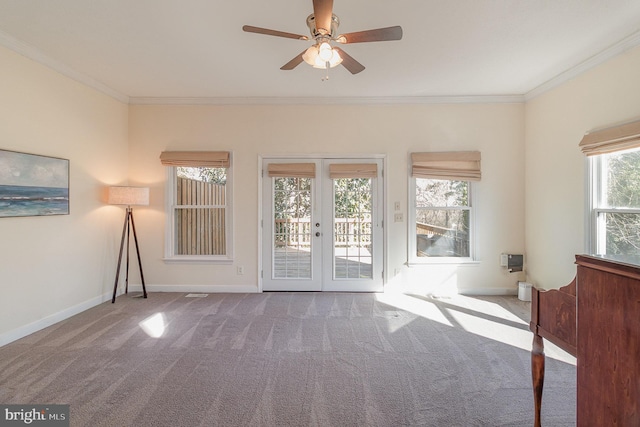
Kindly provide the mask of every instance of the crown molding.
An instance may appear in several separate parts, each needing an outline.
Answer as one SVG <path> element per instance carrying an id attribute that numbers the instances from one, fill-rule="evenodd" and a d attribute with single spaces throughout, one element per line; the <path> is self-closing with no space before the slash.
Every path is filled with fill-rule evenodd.
<path id="1" fill-rule="evenodd" d="M 523 95 L 526 102 L 572 79 L 597 66 L 602 64 L 608 60 L 640 45 L 640 31 L 637 31 L 606 49 L 558 75 Z"/>
<path id="2" fill-rule="evenodd" d="M 415 104 L 476 104 L 499 103 L 524 103 L 524 95 L 498 95 L 496 96 L 426 96 L 420 97 L 416 96 L 396 97 L 190 97 L 129 97 L 129 103 L 133 105 L 254 105 L 382 105 Z"/>
<path id="3" fill-rule="evenodd" d="M 486 104 L 509 103 L 524 103 L 568 81 L 616 56 L 640 45 L 640 30 L 634 33 L 606 49 L 556 76 L 524 94 L 505 95 L 451 96 L 405 96 L 383 97 L 130 97 L 56 60 L 49 57 L 34 47 L 15 38 L 0 30 L 0 45 L 52 69 L 63 75 L 109 96 L 123 103 L 133 105 L 290 105 L 385 105 L 418 104 Z"/>
<path id="4" fill-rule="evenodd" d="M 54 70 L 62 75 L 105 94 L 125 104 L 129 104 L 129 97 L 83 74 L 56 60 L 51 58 L 44 54 L 36 48 L 13 37 L 1 31 L 0 32 L 0 44 L 9 49 L 19 54 Z"/>

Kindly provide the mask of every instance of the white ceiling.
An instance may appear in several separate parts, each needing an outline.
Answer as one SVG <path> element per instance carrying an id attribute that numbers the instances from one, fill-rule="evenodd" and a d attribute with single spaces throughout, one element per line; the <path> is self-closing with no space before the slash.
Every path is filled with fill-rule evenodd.
<path id="1" fill-rule="evenodd" d="M 144 102 L 159 98 L 190 99 L 301 99 L 390 99 L 454 97 L 502 97 L 506 99 L 529 96 L 599 61 L 640 43 L 640 0 L 334 0 L 334 13 L 342 20 L 338 33 L 401 25 L 404 32 L 403 40 L 347 45 L 341 47 L 367 68 L 361 73 L 353 76 L 342 66 L 329 70 L 330 81 L 321 81 L 325 73 L 303 63 L 291 71 L 280 71 L 280 67 L 308 47 L 310 42 L 242 32 L 244 24 L 307 35 L 306 17 L 312 12 L 312 0 L 181 0 L 0 0 L 0 43 L 125 101 Z"/>

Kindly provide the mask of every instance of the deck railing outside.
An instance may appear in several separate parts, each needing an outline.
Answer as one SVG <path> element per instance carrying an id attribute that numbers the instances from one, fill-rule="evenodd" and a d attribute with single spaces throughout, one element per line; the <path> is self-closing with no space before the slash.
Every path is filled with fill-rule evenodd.
<path id="1" fill-rule="evenodd" d="M 312 234 L 311 220 L 308 218 L 295 219 L 275 219 L 274 223 L 275 227 L 274 232 L 276 247 L 292 246 L 300 248 L 306 248 L 310 247 Z M 362 222 L 356 218 L 335 218 L 334 242 L 336 247 L 370 246 L 371 242 L 371 222 Z"/>
<path id="2" fill-rule="evenodd" d="M 464 257 L 469 256 L 469 235 L 465 232 L 432 225 L 429 224 L 416 222 L 417 246 L 418 256 L 449 256 Z"/>

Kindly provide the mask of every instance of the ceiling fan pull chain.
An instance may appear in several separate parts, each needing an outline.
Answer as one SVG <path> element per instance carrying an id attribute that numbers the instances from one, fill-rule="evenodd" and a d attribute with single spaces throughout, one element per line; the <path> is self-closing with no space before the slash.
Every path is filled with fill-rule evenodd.
<path id="1" fill-rule="evenodd" d="M 326 69 L 326 75 L 323 79 L 322 77 L 322 81 L 326 81 L 329 80 L 329 75 L 330 63 L 328 60 L 326 63 L 325 61 Z"/>

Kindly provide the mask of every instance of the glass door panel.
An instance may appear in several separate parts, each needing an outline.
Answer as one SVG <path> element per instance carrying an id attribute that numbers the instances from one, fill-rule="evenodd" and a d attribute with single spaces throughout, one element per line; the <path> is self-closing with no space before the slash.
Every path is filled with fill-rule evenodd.
<path id="1" fill-rule="evenodd" d="M 361 278 L 372 279 L 373 275 L 372 266 L 372 208 L 372 178 L 341 178 L 333 180 L 334 200 L 334 212 L 333 216 L 334 228 L 334 238 L 333 275 L 334 279 L 356 279 Z"/>
<path id="2" fill-rule="evenodd" d="M 262 289 L 266 291 L 322 291 L 366 292 L 383 290 L 382 266 L 383 258 L 381 159 L 264 159 L 263 171 L 262 242 Z M 300 176 L 275 176 L 275 169 L 280 174 L 286 174 L 299 167 L 311 163 L 315 165 L 314 177 Z M 354 165 L 368 171 L 369 177 L 350 177 L 338 176 L 329 169 L 339 164 L 338 173 L 343 175 Z"/>
<path id="3" fill-rule="evenodd" d="M 325 259 L 323 282 L 323 290 L 332 291 L 365 292 L 377 292 L 383 290 L 382 215 L 382 181 L 381 177 L 382 163 L 381 159 L 325 159 L 323 167 L 323 221 L 332 225 L 330 232 L 324 234 L 323 244 Z M 368 170 L 372 177 L 343 177 L 352 173 L 356 175 Z M 333 176 L 332 170 L 336 171 L 338 176 Z"/>
<path id="4" fill-rule="evenodd" d="M 280 175 L 287 173 L 297 174 L 296 169 L 301 165 L 308 167 L 311 163 L 316 172 L 319 168 L 319 161 L 306 159 L 297 160 L 287 159 L 264 159 L 263 164 L 264 175 L 263 179 L 262 252 L 262 290 L 281 291 L 320 291 L 322 278 L 321 263 L 320 239 L 315 236 L 315 223 L 319 217 L 316 209 L 319 181 L 317 177 L 297 176 L 269 176 L 269 165 L 274 166 L 272 170 L 278 169 Z"/>
<path id="5" fill-rule="evenodd" d="M 274 259 L 273 278 L 304 278 L 308 279 L 312 278 L 311 263 L 312 254 L 311 249 L 312 236 L 311 231 L 311 205 L 312 199 L 311 184 L 312 178 L 297 178 L 273 177 L 273 247 Z"/>

